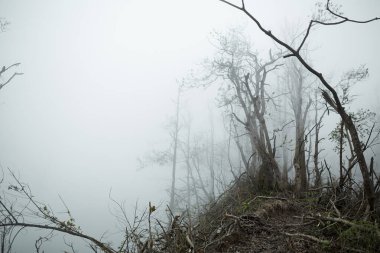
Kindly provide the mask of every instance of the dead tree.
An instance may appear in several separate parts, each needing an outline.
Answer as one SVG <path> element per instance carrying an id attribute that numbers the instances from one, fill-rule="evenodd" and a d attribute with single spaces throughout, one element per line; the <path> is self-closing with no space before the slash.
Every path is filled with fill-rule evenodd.
<path id="1" fill-rule="evenodd" d="M 170 197 L 169 208 L 174 211 L 175 209 L 175 193 L 176 185 L 175 187 L 176 179 L 177 159 L 178 140 L 179 128 L 179 111 L 181 88 L 179 85 L 178 90 L 176 105 L 176 114 L 174 131 L 173 136 L 173 144 L 172 165 L 172 180 L 170 193 Z"/>
<path id="2" fill-rule="evenodd" d="M 280 176 L 280 171 L 274 156 L 274 148 L 272 145 L 267 123 L 267 105 L 269 98 L 266 91 L 267 79 L 268 74 L 279 66 L 275 64 L 280 57 L 280 54 L 274 55 L 269 51 L 269 60 L 265 61 L 259 58 L 257 53 L 253 51 L 249 42 L 242 34 L 234 29 L 231 33 L 225 36 L 221 35 L 217 36 L 217 41 L 219 50 L 211 64 L 212 75 L 224 85 L 221 88 L 222 105 L 229 109 L 234 121 L 246 132 L 242 135 L 249 138 L 251 146 L 251 154 L 246 154 L 242 155 L 246 164 L 248 175 L 252 178 L 256 178 L 259 182 L 260 186 L 266 188 L 272 188 L 279 184 Z M 252 157 L 253 155 L 257 156 L 260 163 L 259 169 L 254 168 L 247 157 Z M 242 148 L 238 146 L 241 151 Z"/>
<path id="3" fill-rule="evenodd" d="M 351 117 L 342 104 L 335 89 L 333 87 L 325 78 L 322 73 L 317 70 L 301 55 L 300 51 L 305 44 L 308 38 L 312 28 L 316 25 L 332 26 L 344 23 L 350 23 L 363 24 L 379 20 L 380 18 L 377 17 L 365 20 L 355 20 L 347 17 L 331 8 L 330 0 L 327 0 L 326 5 L 326 11 L 333 19 L 332 21 L 320 19 L 312 19 L 309 23 L 302 39 L 298 47 L 291 46 L 263 26 L 259 20 L 250 12 L 246 9 L 244 0 L 241 1 L 241 5 L 237 5 L 225 0 L 219 0 L 222 2 L 245 13 L 256 25 L 261 31 L 275 42 L 287 50 L 288 54 L 284 56 L 284 58 L 295 57 L 307 70 L 318 78 L 325 88 L 322 92 L 322 96 L 326 101 L 340 116 L 351 137 L 353 148 L 356 154 L 363 180 L 364 193 L 371 211 L 373 212 L 375 199 L 374 188 L 364 154 L 362 145 L 355 125 Z"/>
<path id="4" fill-rule="evenodd" d="M 285 74 L 289 76 L 288 81 L 289 81 L 288 86 L 290 96 L 290 100 L 291 108 L 294 114 L 295 124 L 295 148 L 294 153 L 293 164 L 295 171 L 295 188 L 297 192 L 301 192 L 307 190 L 308 185 L 307 174 L 307 168 L 305 152 L 305 127 L 306 121 L 308 114 L 312 101 L 309 97 L 307 100 L 306 90 L 307 86 L 307 73 L 303 70 L 303 66 L 299 65 L 296 61 L 290 60 L 286 65 L 286 72 Z"/>
<path id="5" fill-rule="evenodd" d="M 322 122 L 323 118 L 327 111 L 327 109 L 325 109 L 319 117 L 318 113 L 321 108 L 318 107 L 318 100 L 317 102 L 318 95 L 318 91 L 319 90 L 315 89 L 314 100 L 314 108 L 315 112 L 314 117 L 314 125 L 315 129 L 314 148 L 313 161 L 314 169 L 313 169 L 315 177 L 314 183 L 314 187 L 317 188 L 321 187 L 322 183 L 322 176 L 323 168 L 324 167 L 320 168 L 319 163 L 319 156 L 321 151 L 319 145 L 321 141 L 320 136 L 320 131 L 322 127 Z"/>

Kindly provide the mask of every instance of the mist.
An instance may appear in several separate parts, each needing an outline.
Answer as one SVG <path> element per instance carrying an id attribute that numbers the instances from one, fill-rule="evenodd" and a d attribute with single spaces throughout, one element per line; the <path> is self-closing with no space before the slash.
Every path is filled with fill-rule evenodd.
<path id="1" fill-rule="evenodd" d="M 173 149 L 173 123 L 175 119 L 178 86 L 185 85 L 180 97 L 179 138 L 184 143 L 188 133 L 191 144 L 207 145 L 212 142 L 215 147 L 215 161 L 220 161 L 219 180 L 215 185 L 214 201 L 237 175 L 244 171 L 237 148 L 233 147 L 230 156 L 234 162 L 227 164 L 227 147 L 231 141 L 228 126 L 229 119 L 220 101 L 221 81 L 203 85 L 195 82 L 211 72 L 205 68 L 205 61 L 214 59 L 218 52 L 214 34 L 225 34 L 234 29 L 241 30 L 261 59 L 268 59 L 268 52 L 278 52 L 279 47 L 256 27 L 251 20 L 240 12 L 219 1 L 209 0 L 178 1 L 173 0 L 155 1 L 120 0 L 108 1 L 71 0 L 67 1 L 17 1 L 1 0 L 0 5 L 0 18 L 9 23 L 0 34 L 0 66 L 21 63 L 10 70 L 22 73 L 0 90 L 0 165 L 4 175 L 4 190 L 10 185 L 9 170 L 13 171 L 20 181 L 28 185 L 36 199 L 64 217 L 67 205 L 77 225 L 97 239 L 104 237 L 106 241 L 117 240 L 122 227 L 116 218 L 118 211 L 115 202 L 124 203 L 127 216 L 133 217 L 135 209 L 140 213 L 147 209 L 149 201 L 158 207 L 157 217 L 166 217 L 165 210 L 169 203 L 172 178 L 172 166 L 170 161 L 159 164 L 153 154 Z M 378 113 L 380 106 L 378 98 L 380 74 L 379 52 L 380 38 L 379 21 L 366 24 L 347 24 L 318 27 L 309 37 L 307 58 L 331 83 L 336 84 L 345 72 L 364 64 L 370 75 L 351 88 L 356 99 L 345 108 L 355 111 L 362 108 Z M 266 27 L 283 38 L 305 29 L 315 9 L 315 1 L 246 1 L 247 9 L 252 10 Z M 351 1 L 333 1 L 341 5 L 345 14 L 356 19 L 363 19 L 379 16 L 380 4 L 377 0 L 369 0 L 362 3 Z M 24 229 L 14 243 L 13 252 L 34 252 L 34 241 L 45 231 Z M 184 150 L 178 151 L 177 188 L 184 187 L 186 175 Z M 332 111 L 325 117 L 321 134 L 326 137 L 340 120 Z M 322 158 L 338 165 L 338 159 L 331 143 L 326 140 L 323 144 Z M 62 252 L 66 247 L 59 235 L 50 242 L 43 243 L 47 252 Z M 92 252 L 85 241 L 65 236 L 68 241 L 75 242 L 81 252 Z M 379 150 L 376 145 L 368 156 L 378 158 Z M 273 83 L 278 79 L 275 73 L 267 79 Z M 10 72 L 0 77 L 1 83 L 9 78 Z M 270 131 L 282 126 L 268 123 Z M 208 178 L 209 172 L 204 170 L 199 177 Z M 205 163 L 208 158 L 200 156 L 199 160 Z M 289 158 L 294 149 L 292 145 L 289 149 Z M 277 108 L 267 108 L 274 114 Z M 290 102 L 284 98 L 279 104 Z M 206 148 L 202 155 L 212 151 Z M 289 178 L 294 177 L 294 172 L 290 171 Z M 291 132 L 295 125 L 288 125 Z M 249 142 L 242 141 L 246 148 Z"/>

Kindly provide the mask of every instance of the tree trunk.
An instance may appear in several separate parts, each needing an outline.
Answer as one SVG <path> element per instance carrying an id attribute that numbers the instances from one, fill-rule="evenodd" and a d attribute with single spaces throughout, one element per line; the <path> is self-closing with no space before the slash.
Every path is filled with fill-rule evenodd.
<path id="1" fill-rule="evenodd" d="M 296 57 L 305 68 L 311 73 L 317 77 L 328 90 L 332 93 L 334 99 L 333 101 L 326 91 L 322 91 L 322 94 L 326 101 L 328 103 L 336 110 L 341 117 L 347 129 L 349 130 L 353 144 L 355 153 L 356 153 L 360 169 L 362 174 L 363 179 L 365 198 L 366 196 L 371 211 L 375 210 L 374 209 L 374 202 L 375 198 L 374 189 L 373 183 L 371 181 L 368 168 L 365 159 L 363 152 L 362 146 L 358 135 L 356 127 L 353 122 L 351 118 L 345 111 L 335 90 L 325 79 L 323 75 L 306 62 L 304 58 L 300 55 L 300 50 L 308 35 L 310 30 L 308 30 L 301 45 L 296 49 L 294 48 L 277 37 L 269 30 L 265 29 L 257 19 L 249 12 L 245 9 L 244 2 L 242 8 L 236 5 L 223 0 L 221 1 L 228 3 L 229 5 L 242 11 L 253 21 L 260 30 L 277 43 L 291 52 L 286 57 L 292 56 Z M 343 17 L 343 22 L 349 19 Z M 340 24 L 342 22 L 338 22 L 335 24 Z"/>
<path id="2" fill-rule="evenodd" d="M 214 162 L 215 154 L 215 149 L 214 144 L 215 146 L 214 139 L 214 126 L 213 122 L 212 113 L 210 117 L 211 130 L 210 135 L 211 135 L 210 146 L 210 152 L 208 155 L 208 165 L 210 173 L 210 202 L 213 202 L 215 199 L 215 171 L 214 166 L 215 160 Z"/>
<path id="3" fill-rule="evenodd" d="M 307 187 L 307 175 L 306 171 L 305 152 L 304 127 L 297 125 L 299 126 L 296 126 L 296 141 L 295 152 L 293 162 L 295 170 L 295 182 L 296 192 L 306 191 Z"/>
<path id="4" fill-rule="evenodd" d="M 283 166 L 282 179 L 284 186 L 287 186 L 288 184 L 288 166 L 289 168 L 288 161 L 288 153 L 286 149 L 285 144 L 282 148 L 283 153 L 282 157 L 283 155 Z"/>
<path id="5" fill-rule="evenodd" d="M 344 123 L 350 134 L 354 150 L 356 154 L 358 163 L 363 177 L 363 181 L 364 191 L 366 197 L 371 211 L 375 210 L 374 209 L 375 197 L 373 184 L 371 180 L 369 171 L 366 162 L 363 152 L 362 145 L 359 138 L 356 128 L 353 122 L 351 117 L 346 113 L 343 107 L 339 108 L 338 112 L 344 122 Z"/>
<path id="6" fill-rule="evenodd" d="M 305 150 L 305 128 L 306 120 L 309 109 L 311 105 L 311 99 L 305 105 L 303 97 L 305 96 L 304 86 L 304 82 L 305 78 L 301 66 L 299 68 L 295 63 L 291 61 L 292 65 L 288 67 L 288 72 L 289 78 L 287 79 L 289 83 L 288 83 L 290 95 L 290 99 L 295 118 L 295 125 L 296 130 L 295 135 L 295 149 L 293 161 L 293 165 L 295 169 L 295 189 L 297 193 L 307 190 L 308 186 L 307 173 L 306 159 Z"/>
<path id="7" fill-rule="evenodd" d="M 334 101 L 326 91 L 322 91 L 322 95 L 328 104 L 335 109 L 335 110 L 340 116 L 345 127 L 348 131 L 351 137 L 352 146 L 356 156 L 363 179 L 363 183 L 364 193 L 371 211 L 374 211 L 375 203 L 375 196 L 373 183 L 371 179 L 368 167 L 366 163 L 362 146 L 363 146 L 361 142 L 355 125 L 351 117 L 346 112 L 340 101 L 338 96 L 335 90 L 325 82 L 325 86 L 328 87 L 333 96 Z"/>
<path id="8" fill-rule="evenodd" d="M 178 142 L 179 124 L 179 113 L 180 93 L 181 91 L 179 86 L 178 90 L 177 101 L 176 110 L 176 114 L 175 125 L 173 141 L 174 143 L 173 153 L 172 168 L 172 181 L 170 195 L 170 199 L 169 208 L 170 208 L 172 212 L 174 212 L 175 206 L 175 187 L 176 175 L 177 155 Z"/>
<path id="9" fill-rule="evenodd" d="M 339 135 L 339 173 L 340 171 L 339 180 L 339 186 L 340 190 L 343 190 L 344 183 L 345 179 L 343 173 L 343 136 L 344 124 L 342 120 L 340 124 Z"/>
<path id="10" fill-rule="evenodd" d="M 319 169 L 318 165 L 319 163 L 319 142 L 320 144 L 319 134 L 321 127 L 321 123 L 324 116 L 326 112 L 326 109 L 322 114 L 319 119 L 318 116 L 318 108 L 317 97 L 318 93 L 316 89 L 315 91 L 315 115 L 314 119 L 315 127 L 315 132 L 314 153 L 313 157 L 314 165 L 314 169 L 315 177 L 314 186 L 315 188 L 319 188 L 322 184 L 322 172 L 323 168 Z"/>
<path id="11" fill-rule="evenodd" d="M 190 124 L 189 126 L 187 135 L 186 152 L 185 156 L 186 160 L 186 164 L 187 174 L 186 180 L 187 192 L 187 208 L 190 209 L 191 207 L 191 194 L 190 177 L 191 173 L 190 156 Z"/>

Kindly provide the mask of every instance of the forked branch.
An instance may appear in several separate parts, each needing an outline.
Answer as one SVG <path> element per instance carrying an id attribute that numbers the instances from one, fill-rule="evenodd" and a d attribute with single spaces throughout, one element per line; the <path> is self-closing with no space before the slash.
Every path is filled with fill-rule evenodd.
<path id="1" fill-rule="evenodd" d="M 225 0 L 218 0 L 229 5 L 243 12 L 256 24 L 259 29 L 278 44 L 287 49 L 290 53 L 283 57 L 296 57 L 305 68 L 319 79 L 323 86 L 331 92 L 333 98 L 331 98 L 326 91 L 323 96 L 328 99 L 328 102 L 336 107 L 335 109 L 340 116 L 345 125 L 349 131 L 352 138 L 353 149 L 354 148 L 363 178 L 364 192 L 371 210 L 373 211 L 375 207 L 374 204 L 375 199 L 373 182 L 370 179 L 369 171 L 365 159 L 363 152 L 363 148 L 358 135 L 357 129 L 350 115 L 346 111 L 341 102 L 336 91 L 326 80 L 323 75 L 311 66 L 300 54 L 300 49 L 305 42 L 310 32 L 313 22 L 309 22 L 309 27 L 303 40 L 300 47 L 296 49 L 276 36 L 269 30 L 265 29 L 262 25 L 245 7 L 243 0 L 240 7 Z M 380 18 L 375 18 L 363 21 L 353 20 L 343 16 L 331 10 L 329 6 L 331 0 L 327 0 L 327 9 L 332 15 L 341 19 L 343 19 L 334 23 L 324 23 L 320 21 L 314 23 L 320 23 L 326 25 L 337 25 L 345 22 L 364 23 L 372 22 Z"/>
<path id="2" fill-rule="evenodd" d="M 380 19 L 379 17 L 375 17 L 370 19 L 362 20 L 357 20 L 349 18 L 332 10 L 330 6 L 330 0 L 327 0 L 326 6 L 326 10 L 334 17 L 340 19 L 334 22 L 329 22 L 318 20 L 310 20 L 309 24 L 304 37 L 302 41 L 297 49 L 297 52 L 300 52 L 301 49 L 305 43 L 310 33 L 311 28 L 316 24 L 324 25 L 327 26 L 338 25 L 347 22 L 356 23 L 360 24 L 369 23 Z"/>
<path id="3" fill-rule="evenodd" d="M 20 65 L 22 63 L 16 63 L 14 64 L 13 64 L 7 67 L 3 66 L 0 70 L 0 77 L 8 70 L 13 67 L 16 67 Z M 0 89 L 1 89 L 6 85 L 17 75 L 22 75 L 23 73 L 16 72 L 12 74 L 12 76 L 7 79 L 4 83 L 0 83 Z"/>

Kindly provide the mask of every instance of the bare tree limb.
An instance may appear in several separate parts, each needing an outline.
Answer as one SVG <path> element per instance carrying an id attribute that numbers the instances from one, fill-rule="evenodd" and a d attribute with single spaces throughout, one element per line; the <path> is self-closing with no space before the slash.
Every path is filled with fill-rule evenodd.
<path id="1" fill-rule="evenodd" d="M 58 231 L 67 234 L 86 239 L 94 243 L 98 246 L 106 253 L 115 253 L 116 251 L 110 248 L 103 243 L 96 239 L 80 232 L 69 230 L 62 228 L 46 225 L 34 224 L 28 223 L 16 222 L 14 223 L 0 223 L 0 227 L 25 227 L 38 228 L 42 229 Z"/>
<path id="2" fill-rule="evenodd" d="M 375 202 L 374 187 L 372 181 L 371 183 L 368 167 L 364 156 L 361 142 L 358 134 L 357 129 L 350 115 L 346 111 L 341 102 L 336 91 L 327 81 L 322 74 L 311 66 L 301 55 L 299 51 L 276 36 L 269 30 L 265 29 L 262 25 L 250 12 L 246 10 L 244 4 L 240 7 L 229 2 L 224 0 L 218 0 L 229 5 L 241 11 L 247 15 L 256 25 L 261 31 L 273 40 L 278 44 L 288 50 L 290 54 L 286 56 L 292 56 L 296 57 L 299 61 L 307 70 L 318 78 L 325 88 L 330 91 L 333 97 L 333 101 L 336 106 L 336 111 L 340 116 L 350 133 L 355 153 L 356 153 L 359 165 L 363 179 L 364 191 L 367 200 L 371 211 L 373 211 L 375 207 Z M 340 24 L 344 22 L 351 21 L 347 18 L 340 21 L 333 23 L 328 23 L 329 25 Z M 356 23 L 367 23 L 372 21 L 379 20 L 379 18 L 375 18 L 373 19 L 361 22 L 353 22 Z M 327 7 L 330 2 L 330 0 L 327 1 Z M 329 96 L 324 96 L 325 98 L 329 98 Z M 334 12 L 331 14 L 335 14 Z"/>

